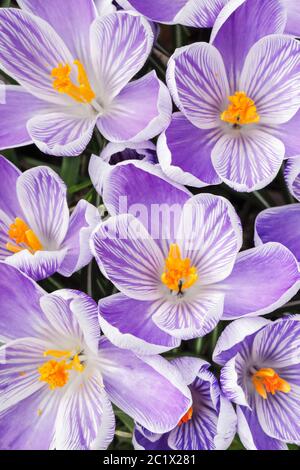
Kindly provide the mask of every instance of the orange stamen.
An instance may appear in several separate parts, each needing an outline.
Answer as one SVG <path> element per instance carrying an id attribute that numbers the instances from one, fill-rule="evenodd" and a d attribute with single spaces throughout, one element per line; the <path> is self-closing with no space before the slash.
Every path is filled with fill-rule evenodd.
<path id="1" fill-rule="evenodd" d="M 242 125 L 255 123 L 259 122 L 260 118 L 257 112 L 257 109 L 253 100 L 247 96 L 246 92 L 236 92 L 235 95 L 228 97 L 230 103 L 225 111 L 220 116 L 222 120 L 231 124 L 236 125 Z"/>
<path id="2" fill-rule="evenodd" d="M 8 235 L 11 240 L 15 242 L 15 244 L 9 242 L 5 245 L 7 250 L 13 253 L 18 253 L 23 250 L 27 249 L 33 254 L 37 251 L 42 250 L 43 246 L 34 232 L 27 225 L 22 219 L 16 218 L 14 222 L 9 227 Z"/>
<path id="3" fill-rule="evenodd" d="M 51 75 L 54 80 L 53 83 L 53 88 L 60 93 L 66 94 L 76 101 L 82 103 L 87 104 L 92 102 L 96 96 L 94 92 L 91 87 L 86 71 L 83 64 L 79 60 L 75 60 L 73 64 L 77 66 L 78 72 L 77 78 L 78 84 L 74 84 L 70 76 L 72 70 L 69 64 L 64 65 L 60 63 L 57 68 L 53 68 Z"/>
<path id="4" fill-rule="evenodd" d="M 180 247 L 176 244 L 171 244 L 169 251 L 168 257 L 166 259 L 165 270 L 161 277 L 161 281 L 172 291 L 181 291 L 190 287 L 197 281 L 198 277 L 196 267 L 191 266 L 191 261 L 189 258 L 183 259 L 181 258 Z"/>
<path id="5" fill-rule="evenodd" d="M 262 398 L 267 399 L 267 394 L 270 393 L 273 395 L 277 392 L 289 393 L 291 389 L 290 384 L 279 376 L 273 369 L 269 368 L 262 368 L 253 374 L 252 378 L 252 382 L 257 392 Z"/>

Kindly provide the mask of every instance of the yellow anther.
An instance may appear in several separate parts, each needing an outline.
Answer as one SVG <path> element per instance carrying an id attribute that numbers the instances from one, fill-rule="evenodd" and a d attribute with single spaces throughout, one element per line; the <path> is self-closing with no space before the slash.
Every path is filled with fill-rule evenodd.
<path id="1" fill-rule="evenodd" d="M 290 384 L 279 376 L 272 368 L 262 368 L 256 372 L 252 376 L 252 382 L 257 392 L 262 398 L 267 399 L 267 394 L 270 393 L 273 395 L 277 392 L 289 393 L 291 389 Z"/>
<path id="2" fill-rule="evenodd" d="M 255 123 L 259 122 L 260 118 L 259 114 L 257 113 L 257 109 L 253 100 L 247 96 L 246 92 L 236 92 L 235 95 L 228 97 L 230 103 L 225 111 L 220 116 L 222 120 L 231 124 L 236 125 L 242 125 Z"/>
<path id="3" fill-rule="evenodd" d="M 57 67 L 53 69 L 50 76 L 54 79 L 53 84 L 53 88 L 60 93 L 66 94 L 78 102 L 87 104 L 92 102 L 96 96 L 94 92 L 91 87 L 86 71 L 83 64 L 79 60 L 75 60 L 74 63 L 78 70 L 77 80 L 79 84 L 75 84 L 72 82 L 71 75 L 72 70 L 69 64 L 64 65 L 60 63 Z"/>
<path id="4" fill-rule="evenodd" d="M 191 261 L 189 258 L 183 259 L 181 258 L 180 247 L 176 244 L 171 244 L 169 251 L 168 257 L 166 259 L 165 270 L 161 277 L 161 281 L 171 290 L 180 292 L 185 289 L 187 289 L 193 285 L 197 281 L 198 277 L 197 270 L 195 266 L 191 266 Z"/>
<path id="5" fill-rule="evenodd" d="M 9 238 L 16 244 L 9 242 L 5 245 L 7 250 L 13 253 L 17 253 L 27 248 L 33 255 L 35 252 L 44 249 L 41 243 L 36 235 L 28 226 L 22 219 L 17 217 L 14 222 L 10 225 L 8 233 Z"/>
<path id="6" fill-rule="evenodd" d="M 45 357 L 49 356 L 53 357 L 57 359 L 62 359 L 61 361 L 57 361 L 53 359 L 49 360 L 40 367 L 38 369 L 40 376 L 39 380 L 48 383 L 50 389 L 53 390 L 57 388 L 62 387 L 66 385 L 69 379 L 69 371 L 74 370 L 78 372 L 83 372 L 84 366 L 80 361 L 78 354 L 75 354 L 72 358 L 72 354 L 70 351 L 48 350 L 43 353 Z"/>

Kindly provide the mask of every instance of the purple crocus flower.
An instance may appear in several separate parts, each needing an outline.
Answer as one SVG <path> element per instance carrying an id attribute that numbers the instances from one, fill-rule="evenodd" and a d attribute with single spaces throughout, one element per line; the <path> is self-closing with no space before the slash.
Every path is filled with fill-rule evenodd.
<path id="1" fill-rule="evenodd" d="M 300 443 L 300 392 L 299 384 L 300 362 L 300 325 L 299 316 L 288 316 L 273 322 L 262 318 L 250 319 L 240 319 L 230 324 L 224 331 L 218 341 L 214 354 L 214 361 L 223 366 L 221 373 L 221 384 L 224 395 L 230 400 L 237 405 L 238 431 L 241 441 L 247 449 L 256 450 L 280 450 L 287 449 L 286 443 Z"/>
<path id="2" fill-rule="evenodd" d="M 109 172 L 104 193 L 104 202 L 113 216 L 97 227 L 91 238 L 91 247 L 101 270 L 116 286 L 121 292 L 99 301 L 100 326 L 112 342 L 121 347 L 130 348 L 145 354 L 165 351 L 179 345 L 181 339 L 189 339 L 205 335 L 213 329 L 221 318 L 226 320 L 247 316 L 263 315 L 272 311 L 290 299 L 299 289 L 300 276 L 296 259 L 290 251 L 281 244 L 271 243 L 238 254 L 242 243 L 242 233 L 239 219 L 230 203 L 224 198 L 208 194 L 201 194 L 192 197 L 187 191 L 167 181 L 156 166 L 150 165 L 146 171 L 145 162 L 135 161 L 116 166 Z"/>
<path id="3" fill-rule="evenodd" d="M 119 350 L 100 334 L 96 303 L 84 293 L 67 289 L 48 294 L 33 281 L 12 266 L 0 262 L 0 274 L 1 278 L 0 299 L 1 310 L 0 321 L 1 341 L 6 343 L 0 350 L 0 417 L 1 449 L 29 450 L 34 449 L 106 449 L 114 436 L 115 420 L 111 401 L 134 419 L 155 433 L 170 431 L 192 405 L 190 392 L 173 366 L 159 356 L 141 358 L 128 351 Z"/>
<path id="4" fill-rule="evenodd" d="M 93 230 L 101 219 L 98 210 L 85 200 L 80 200 L 70 217 L 66 195 L 67 189 L 64 183 L 52 169 L 42 166 L 30 169 L 22 173 L 11 163 L 0 155 L 0 260 L 15 266 L 36 280 L 41 280 L 57 272 L 65 276 L 70 276 L 91 261 L 92 257 L 88 241 Z"/>
<path id="5" fill-rule="evenodd" d="M 170 126 L 160 138 L 158 145 L 158 157 L 163 169 L 168 176 L 181 183 L 199 187 L 224 182 L 238 191 L 253 191 L 264 187 L 274 179 L 285 157 L 290 157 L 299 153 L 300 85 L 300 44 L 296 39 L 283 34 L 286 21 L 286 11 L 278 0 L 247 0 L 232 13 L 232 3 L 226 5 L 213 29 L 211 44 L 197 43 L 176 50 L 169 62 L 167 81 L 174 100 L 181 112 L 174 114 Z"/>
<path id="6" fill-rule="evenodd" d="M 170 123 L 171 101 L 167 88 L 157 77 L 154 71 L 137 80 L 129 82 L 145 64 L 153 44 L 153 32 L 147 20 L 131 12 L 116 12 L 99 18 L 93 0 L 77 0 L 75 9 L 73 0 L 52 0 L 46 4 L 44 0 L 18 0 L 22 9 L 4 8 L 0 9 L 0 67 L 22 86 L 6 86 L 6 104 L 0 106 L 0 117 L 5 124 L 0 131 L 0 148 L 16 147 L 34 142 L 44 153 L 63 156 L 75 156 L 83 152 L 91 138 L 96 125 L 106 139 L 113 142 L 133 141 L 138 142 L 150 139 L 160 133 Z"/>
<path id="7" fill-rule="evenodd" d="M 214 375 L 209 371 L 210 364 L 198 358 L 184 357 L 171 361 L 173 365 L 177 368 L 182 375 L 185 382 L 190 388 L 192 396 L 192 406 L 173 430 L 168 433 L 162 434 L 153 434 L 137 424 L 134 434 L 134 446 L 136 450 L 224 450 L 229 447 L 236 433 L 236 415 L 230 402 L 221 395 L 218 382 Z"/>
<path id="8" fill-rule="evenodd" d="M 152 163 L 157 163 L 156 148 L 154 144 L 150 141 L 137 143 L 119 143 L 121 144 L 109 143 L 105 147 L 99 156 L 93 155 L 91 157 L 89 165 L 89 175 L 94 186 L 98 193 L 102 196 L 108 173 L 114 165 L 120 165 L 123 161 L 134 160 L 141 160 Z"/>

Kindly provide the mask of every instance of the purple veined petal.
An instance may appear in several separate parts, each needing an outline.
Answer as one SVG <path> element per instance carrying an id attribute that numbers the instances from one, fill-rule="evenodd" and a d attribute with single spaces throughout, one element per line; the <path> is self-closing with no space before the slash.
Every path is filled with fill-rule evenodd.
<path id="1" fill-rule="evenodd" d="M 91 248 L 100 268 L 103 272 L 117 287 L 124 294 L 136 299 L 143 300 L 154 300 L 159 298 L 161 294 L 160 291 L 161 283 L 160 276 L 163 271 L 164 263 L 163 255 L 159 247 L 151 237 L 142 223 L 136 219 L 131 215 L 123 214 L 118 216 L 112 217 L 98 226 L 92 235 L 91 240 Z"/>
<path id="2" fill-rule="evenodd" d="M 8 216 L 4 211 L 0 209 L 0 261 L 5 261 L 7 257 L 11 256 L 12 252 L 8 250 L 6 245 L 10 240 L 11 242 L 9 235 L 9 229 L 12 222 L 15 218 L 15 216 Z M 19 209 L 19 214 L 23 213 Z M 0 164 L 1 166 L 1 161 Z"/>
<path id="3" fill-rule="evenodd" d="M 218 364 L 224 365 L 234 356 L 235 356 L 241 347 L 241 344 L 244 340 L 247 337 L 254 334 L 269 323 L 271 321 L 261 317 L 256 318 L 242 318 L 232 322 L 227 326 L 220 336 L 216 345 L 215 349 L 213 353 L 213 361 Z"/>
<path id="4" fill-rule="evenodd" d="M 288 160 L 285 169 L 285 179 L 287 183 L 288 187 L 289 190 L 294 197 L 299 201 L 300 201 L 300 156 L 296 156 L 295 158 Z"/>
<path id="5" fill-rule="evenodd" d="M 259 40 L 250 50 L 246 58 L 239 82 L 239 89 L 244 90 L 254 101 L 262 124 L 270 124 L 274 125 L 288 122 L 299 110 L 300 102 L 300 95 L 299 91 L 300 83 L 300 46 L 297 40 L 288 36 L 280 35 L 269 35 Z"/>
<path id="6" fill-rule="evenodd" d="M 114 99 L 108 107 L 106 113 L 98 118 L 97 125 L 100 131 L 106 139 L 115 142 L 122 142 L 126 141 L 137 142 L 145 141 L 154 137 L 160 133 L 167 127 L 171 120 L 172 106 L 171 98 L 167 88 L 157 77 L 156 72 L 152 71 L 143 77 L 128 84 L 121 91 Z M 143 99 L 147 95 L 147 100 Z M 141 102 L 143 102 L 143 106 L 141 108 Z"/>
<path id="7" fill-rule="evenodd" d="M 113 4 L 113 0 L 94 0 L 98 13 L 101 16 L 112 13 L 116 11 L 116 7 Z"/>
<path id="8" fill-rule="evenodd" d="M 16 187 L 18 178 L 21 174 L 20 170 L 8 160 L 0 154 L 0 177 L 1 181 L 0 190 L 0 208 L 7 216 L 11 218 L 11 223 L 17 215 L 22 213 L 17 196 Z"/>
<path id="9" fill-rule="evenodd" d="M 229 87 L 225 69 L 222 57 L 218 50 L 212 45 L 202 42 L 183 47 L 176 50 L 169 60 L 167 72 L 167 83 L 170 91 L 175 103 L 191 123 L 202 129 L 214 129 L 220 125 L 220 113 L 225 109 L 229 93 Z"/>
<path id="10" fill-rule="evenodd" d="M 26 249 L 24 249 L 18 253 L 8 256 L 5 260 L 6 263 L 17 268 L 24 273 L 36 281 L 42 280 L 52 275 L 57 272 L 63 261 L 66 255 L 66 250 L 63 249 L 50 251 L 38 251 L 33 254 Z"/>
<path id="11" fill-rule="evenodd" d="M 239 373 L 242 374 L 247 365 L 247 360 L 250 355 L 250 351 L 248 347 L 248 350 L 246 344 L 243 349 L 235 356 L 230 359 L 224 366 L 221 370 L 220 381 L 222 391 L 225 397 L 230 401 L 236 404 L 244 406 L 248 408 L 249 407 L 248 398 L 245 390 L 244 390 L 239 382 Z"/>
<path id="12" fill-rule="evenodd" d="M 143 66 L 147 59 L 153 44 L 153 32 L 148 22 L 141 17 L 127 12 L 118 12 L 96 19 L 91 27 L 91 50 L 92 58 L 95 74 L 97 78 L 97 93 L 101 102 L 101 106 L 105 109 Z M 103 53 L 99 54 L 99 48 Z"/>
<path id="13" fill-rule="evenodd" d="M 39 99 L 28 92 L 20 86 L 10 85 L 5 85 L 5 97 L 4 102 L 0 104 L 0 118 L 1 122 L 5 122 L 5 126 L 1 126 L 0 131 L 0 148 L 3 149 L 13 148 L 33 143 L 29 134 L 27 128 L 27 122 L 35 115 L 45 113 L 49 109 L 51 109 L 51 104 Z"/>
<path id="14" fill-rule="evenodd" d="M 0 341 L 5 342 L 19 338 L 28 337 L 36 337 L 40 339 L 42 331 L 46 329 L 49 324 L 40 307 L 40 299 L 46 292 L 41 288 L 31 279 L 17 269 L 0 261 L 0 274 L 1 278 L 0 295 L 1 314 L 0 319 Z"/>
<path id="15" fill-rule="evenodd" d="M 269 243 L 240 253 L 231 275 L 221 283 L 218 284 L 219 289 L 224 292 L 225 296 L 224 312 L 222 319 L 226 320 L 239 318 L 245 316 L 253 316 L 264 315 L 273 311 L 283 305 L 295 295 L 299 289 L 300 285 L 300 278 L 297 260 L 287 248 L 278 243 Z"/>
<path id="16" fill-rule="evenodd" d="M 197 357 L 191 357 L 185 356 L 187 357 L 179 357 L 171 360 L 172 363 L 177 369 L 181 374 L 184 380 L 184 382 L 188 385 L 192 384 L 200 372 L 206 371 L 210 367 L 210 363 Z"/>
<path id="17" fill-rule="evenodd" d="M 240 438 L 242 443 L 247 450 L 288 450 L 287 445 L 283 442 L 274 439 L 266 434 L 262 429 L 259 423 L 256 411 L 254 410 L 249 410 L 248 408 L 237 406 L 238 428 L 238 434 Z"/>
<path id="18" fill-rule="evenodd" d="M 238 91 L 238 82 L 247 55 L 252 46 L 260 39 L 269 34 L 279 34 L 283 33 L 286 23 L 286 12 L 283 6 L 276 0 L 269 0 L 265 3 L 260 0 L 237 0 L 227 3 L 218 18 L 213 29 L 211 37 L 211 43 L 219 50 L 223 57 L 230 85 L 231 92 Z M 242 31 L 247 31 L 247 34 L 242 34 Z"/>
<path id="19" fill-rule="evenodd" d="M 299 37 L 300 33 L 300 26 L 299 28 L 300 20 L 300 5 L 298 1 L 296 0 L 281 0 L 287 11 L 287 22 L 286 27 L 285 29 L 286 33 Z"/>
<path id="20" fill-rule="evenodd" d="M 66 196 L 66 187 L 64 183 L 57 174 L 51 168 L 41 166 L 28 170 L 19 176 L 17 183 L 17 193 L 20 205 L 26 218 L 26 222 L 36 235 L 45 250 L 55 250 L 59 249 L 67 233 L 69 222 L 69 211 Z"/>
<path id="21" fill-rule="evenodd" d="M 217 426 L 217 433 L 214 438 L 214 443 L 217 450 L 226 450 L 231 444 L 233 440 L 236 433 L 237 425 L 237 418 L 235 410 L 229 400 L 221 395 L 220 398 L 220 407 Z"/>
<path id="22" fill-rule="evenodd" d="M 100 154 L 100 156 L 92 155 L 89 164 L 89 174 L 96 191 L 102 196 L 106 179 L 108 178 L 108 174 L 112 167 L 124 161 L 133 160 L 141 160 L 149 162 L 153 164 L 157 162 L 156 155 L 156 147 L 150 140 L 145 142 L 137 143 L 128 142 L 130 143 L 108 143 Z"/>
<path id="23" fill-rule="evenodd" d="M 199 285 L 186 291 L 182 299 L 171 295 L 165 296 L 153 303 L 153 320 L 157 326 L 167 333 L 179 339 L 186 340 L 204 336 L 213 330 L 222 317 L 224 305 L 224 294 L 221 292 L 209 286 L 199 287 Z"/>
<path id="24" fill-rule="evenodd" d="M 54 442 L 55 422 L 59 402 L 60 394 L 50 393 L 48 387 L 45 386 L 34 393 L 2 413 L 0 415 L 1 450 L 50 450 L 55 448 Z"/>
<path id="25" fill-rule="evenodd" d="M 61 39 L 50 25 L 43 20 L 22 10 L 10 8 L 2 8 L 0 12 L 0 62 L 2 70 L 19 82 L 25 89 L 34 95 L 47 101 L 52 103 L 69 105 L 74 101 L 66 95 L 62 95 L 53 88 L 53 81 L 51 77 L 52 70 L 60 64 L 73 63 L 73 59 L 71 54 Z"/>
<path id="26" fill-rule="evenodd" d="M 111 403 L 102 385 L 102 380 L 100 371 L 93 376 L 89 377 L 78 386 L 71 386 L 63 396 L 58 411 L 56 425 L 55 445 L 57 450 L 106 450 L 113 439 L 115 430 L 115 418 Z"/>
<path id="27" fill-rule="evenodd" d="M 92 232 L 101 220 L 100 213 L 96 207 L 84 200 L 80 200 L 76 206 L 70 218 L 69 227 L 61 248 L 67 250 L 66 255 L 58 270 L 59 273 L 68 277 L 88 264 L 92 258 L 92 254 L 89 245 L 89 240 Z"/>
<path id="28" fill-rule="evenodd" d="M 72 114 L 64 112 L 62 107 L 59 112 L 47 114 L 42 114 L 33 118 L 28 121 L 27 126 L 28 131 L 32 140 L 43 153 L 59 156 L 70 157 L 78 156 L 83 152 L 90 141 L 96 124 L 96 117 L 91 114 L 83 115 L 78 113 Z M 76 111 L 78 108 L 74 108 Z"/>
<path id="29" fill-rule="evenodd" d="M 90 42 L 89 37 L 90 27 L 96 16 L 96 10 L 93 0 L 76 0 L 76 6 L 75 8 L 73 0 L 66 0 L 62 2 L 59 0 L 52 0 L 48 6 L 44 0 L 17 0 L 19 5 L 22 9 L 47 21 L 59 35 L 63 40 L 71 52 L 74 58 L 79 60 L 85 64 L 85 59 L 89 54 Z"/>
<path id="30" fill-rule="evenodd" d="M 212 162 L 215 169 L 220 178 L 227 184 L 235 190 L 243 192 L 251 192 L 262 188 L 268 185 L 276 176 L 280 168 L 284 158 L 285 151 L 284 144 L 278 139 L 273 136 L 269 130 L 267 133 L 263 127 L 249 127 L 249 129 L 244 128 L 224 135 L 217 142 L 212 152 Z"/>
<path id="31" fill-rule="evenodd" d="M 256 245 L 260 246 L 262 243 L 277 242 L 286 246 L 300 262 L 300 225 L 299 227 L 300 219 L 300 204 L 297 203 L 268 209 L 261 212 L 256 219 L 255 228 L 255 239 Z"/>
<path id="32" fill-rule="evenodd" d="M 132 352 L 117 348 L 110 343 L 106 338 L 102 337 L 99 352 L 99 357 L 105 390 L 113 403 L 151 432 L 158 433 L 166 432 L 174 428 L 191 405 L 191 396 L 188 387 L 184 384 L 181 376 L 171 364 L 160 356 L 150 356 L 138 357 Z"/>
<path id="33" fill-rule="evenodd" d="M 0 413 L 8 409 L 36 392 L 46 386 L 39 379 L 38 367 L 42 365 L 45 361 L 43 354 L 47 347 L 47 342 L 34 338 L 22 338 L 11 342 L 0 348 L 0 394 L 1 400 L 0 409 Z"/>
<path id="34" fill-rule="evenodd" d="M 242 245 L 242 232 L 241 223 L 231 203 L 222 197 L 209 194 L 202 194 L 191 197 L 185 204 L 176 236 L 176 241 L 181 249 L 183 258 L 190 258 L 192 265 L 196 267 L 199 279 L 199 286 L 206 286 L 223 280 L 231 273 L 238 253 Z"/>
<path id="35" fill-rule="evenodd" d="M 118 2 L 124 9 L 134 9 L 150 19 L 157 22 L 169 24 L 181 24 L 194 27 L 211 27 L 220 11 L 228 0 L 173 0 L 171 4 L 168 0 L 156 0 L 155 5 L 152 0 L 118 0 Z"/>
<path id="36" fill-rule="evenodd" d="M 152 435 L 150 440 L 148 433 L 146 437 L 142 431 L 142 426 L 136 425 L 134 430 L 133 439 L 133 445 L 135 450 L 161 450 L 165 451 L 172 450 L 168 444 L 168 439 L 169 433 Z"/>
<path id="37" fill-rule="evenodd" d="M 271 125 L 264 125 L 265 128 L 268 129 L 271 134 L 276 137 L 284 143 L 285 149 L 285 158 L 289 158 L 297 156 L 299 154 L 300 142 L 300 136 L 299 132 L 300 122 L 300 111 L 298 111 L 292 119 L 285 123 L 273 126 Z"/>
<path id="38" fill-rule="evenodd" d="M 183 113 L 174 113 L 170 125 L 165 132 L 160 135 L 157 145 L 157 153 L 160 165 L 164 173 L 171 179 L 181 184 L 196 187 L 219 184 L 221 180 L 218 176 L 211 162 L 211 152 L 217 140 L 221 133 L 219 129 L 207 130 L 200 129 L 190 123 Z"/>
<path id="39" fill-rule="evenodd" d="M 103 299 L 99 301 L 99 320 L 101 329 L 111 342 L 118 347 L 132 350 L 137 354 L 143 355 L 150 354 L 159 354 L 180 346 L 180 340 L 169 335 L 156 326 L 152 319 L 153 313 L 153 301 L 144 301 L 132 299 L 120 293 L 118 293 Z"/>

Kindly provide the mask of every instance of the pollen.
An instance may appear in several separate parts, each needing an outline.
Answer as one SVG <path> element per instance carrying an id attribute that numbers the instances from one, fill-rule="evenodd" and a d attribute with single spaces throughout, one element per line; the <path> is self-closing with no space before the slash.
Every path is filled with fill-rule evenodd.
<path id="1" fill-rule="evenodd" d="M 6 244 L 6 249 L 13 253 L 17 253 L 27 248 L 33 255 L 37 251 L 42 250 L 43 246 L 36 235 L 21 218 L 16 218 L 14 222 L 9 227 L 8 235 L 11 241 Z"/>
<path id="2" fill-rule="evenodd" d="M 185 424 L 192 419 L 193 413 L 193 409 L 194 408 L 190 407 L 186 414 L 182 417 L 178 424 L 178 426 L 180 426 L 184 424 Z"/>
<path id="3" fill-rule="evenodd" d="M 88 104 L 92 102 L 96 96 L 91 86 L 85 69 L 83 64 L 79 60 L 75 60 L 74 64 L 77 68 L 77 84 L 73 83 L 71 77 L 72 67 L 68 64 L 58 64 L 58 66 L 52 70 L 51 75 L 53 79 L 53 88 L 60 93 L 66 94 L 72 98 L 76 101 L 80 103 Z"/>
<path id="4" fill-rule="evenodd" d="M 267 399 L 268 393 L 270 393 L 273 395 L 277 392 L 289 393 L 291 389 L 290 384 L 279 376 L 272 368 L 262 368 L 254 373 L 252 377 L 252 382 L 256 391 L 262 398 Z"/>
<path id="5" fill-rule="evenodd" d="M 57 359 L 63 359 L 59 361 L 52 359 L 46 362 L 40 367 L 37 369 L 40 375 L 39 380 L 48 383 L 50 390 L 55 390 L 53 389 L 64 387 L 68 382 L 71 369 L 81 373 L 84 369 L 84 365 L 80 361 L 78 354 L 72 355 L 73 354 L 69 351 L 48 350 L 44 352 L 44 356 L 51 356 Z"/>
<path id="6" fill-rule="evenodd" d="M 171 244 L 168 256 L 165 262 L 165 270 L 162 275 L 161 278 L 162 283 L 166 285 L 170 290 L 174 291 L 178 291 L 180 293 L 184 290 L 189 288 L 197 281 L 198 277 L 197 270 L 195 266 L 191 266 L 191 260 L 188 258 L 182 259 L 180 251 L 178 244 Z"/>
<path id="7" fill-rule="evenodd" d="M 239 125 L 251 124 L 259 122 L 260 118 L 259 114 L 257 113 L 257 109 L 253 100 L 247 96 L 246 92 L 237 92 L 232 96 L 228 96 L 229 102 L 228 108 L 221 114 L 221 120 L 227 122 L 236 126 Z"/>

